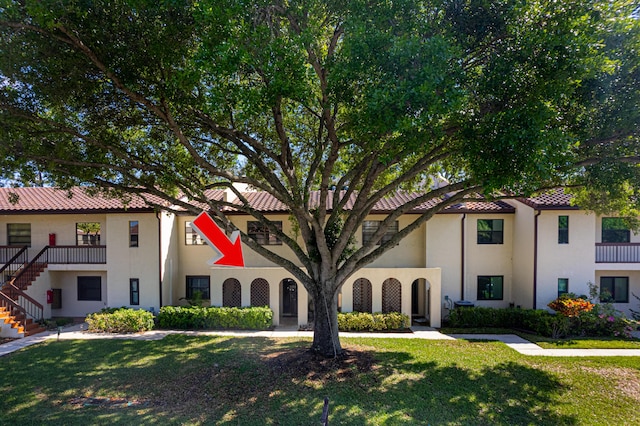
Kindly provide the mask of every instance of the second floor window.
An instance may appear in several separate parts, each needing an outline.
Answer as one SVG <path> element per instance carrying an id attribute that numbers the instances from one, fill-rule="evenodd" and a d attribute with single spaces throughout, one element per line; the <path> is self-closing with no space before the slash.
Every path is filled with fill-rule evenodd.
<path id="1" fill-rule="evenodd" d="M 84 222 L 76 224 L 76 245 L 100 245 L 100 232 L 101 226 L 99 222 Z"/>
<path id="2" fill-rule="evenodd" d="M 477 219 L 477 244 L 503 244 L 503 219 Z"/>
<path id="3" fill-rule="evenodd" d="M 31 246 L 31 223 L 11 223 L 7 225 L 7 245 L 12 246 Z"/>
<path id="4" fill-rule="evenodd" d="M 375 221 L 367 220 L 363 221 L 362 228 L 362 241 L 363 245 L 368 243 L 372 240 L 373 236 L 377 231 L 381 225 L 383 221 Z M 398 233 L 399 229 L 399 225 L 398 220 L 389 225 L 386 231 L 381 240 L 377 242 L 377 245 L 380 245 L 389 241 L 394 235 Z"/>
<path id="5" fill-rule="evenodd" d="M 623 218 L 613 217 L 604 217 L 602 220 L 602 243 L 626 243 L 630 242 L 630 231 L 626 222 Z"/>
<path id="6" fill-rule="evenodd" d="M 203 238 L 199 235 L 191 225 L 191 222 L 185 222 L 185 245 L 205 245 L 206 243 Z"/>
<path id="7" fill-rule="evenodd" d="M 569 244 L 569 216 L 558 216 L 558 244 Z"/>
<path id="8" fill-rule="evenodd" d="M 129 224 L 129 246 L 132 247 L 138 247 L 139 245 L 139 222 L 137 221 L 130 221 Z"/>
<path id="9" fill-rule="evenodd" d="M 281 241 L 275 233 L 271 232 L 267 226 L 261 222 L 255 221 L 248 221 L 247 224 L 247 233 L 249 237 L 261 245 L 280 245 L 283 243 Z M 282 231 L 282 221 L 272 221 L 273 225 L 279 230 Z"/>

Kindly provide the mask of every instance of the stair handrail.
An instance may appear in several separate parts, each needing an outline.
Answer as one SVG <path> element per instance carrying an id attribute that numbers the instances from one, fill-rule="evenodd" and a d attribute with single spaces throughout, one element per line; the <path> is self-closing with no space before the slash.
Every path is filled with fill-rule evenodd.
<path id="1" fill-rule="evenodd" d="M 13 292 L 22 297 L 36 308 L 33 312 L 27 312 L 28 310 L 23 306 L 17 303 L 24 308 L 24 313 L 30 316 L 36 320 L 41 320 L 43 317 L 44 306 L 27 294 L 22 290 L 14 285 L 10 283 L 6 283 L 4 289 L 8 288 L 10 292 Z M 14 301 L 18 298 L 13 298 Z"/>
<path id="2" fill-rule="evenodd" d="M 46 255 L 49 248 L 48 244 L 23 268 L 8 282 L 13 285 L 22 275 L 26 273 L 26 271 L 30 270 L 32 266 L 36 263 L 47 263 L 48 258 L 43 262 L 38 262 L 40 258 Z"/>
<path id="3" fill-rule="evenodd" d="M 28 249 L 28 246 L 23 246 L 19 252 L 15 255 L 6 263 L 1 267 L 0 268 L 0 274 L 2 274 L 8 267 L 16 262 L 20 256 L 24 255 Z M 21 262 L 22 264 L 26 263 L 26 258 L 25 256 L 25 261 Z"/>
<path id="4" fill-rule="evenodd" d="M 20 312 L 25 315 L 25 319 L 27 315 L 28 315 L 25 308 L 23 307 L 7 295 L 0 291 L 0 306 L 8 308 L 12 308 Z"/>

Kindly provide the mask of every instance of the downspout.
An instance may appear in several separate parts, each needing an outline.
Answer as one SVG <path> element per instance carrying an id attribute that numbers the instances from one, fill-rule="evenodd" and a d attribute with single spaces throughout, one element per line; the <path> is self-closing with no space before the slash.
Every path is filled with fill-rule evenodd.
<path id="1" fill-rule="evenodd" d="M 159 308 L 163 307 L 162 292 L 162 240 L 161 223 L 160 212 L 156 210 L 156 218 L 158 222 L 158 261 L 159 295 Z"/>
<path id="2" fill-rule="evenodd" d="M 532 308 L 537 310 L 537 279 L 538 257 L 538 218 L 542 212 L 536 209 L 534 219 L 534 257 L 533 261 L 534 263 L 533 268 L 534 266 L 533 275 L 533 304 Z"/>
<path id="3" fill-rule="evenodd" d="M 460 286 L 461 296 L 460 300 L 465 300 L 465 241 L 465 227 L 466 213 L 463 213 L 461 220 L 461 267 L 460 265 L 461 271 L 461 282 Z"/>

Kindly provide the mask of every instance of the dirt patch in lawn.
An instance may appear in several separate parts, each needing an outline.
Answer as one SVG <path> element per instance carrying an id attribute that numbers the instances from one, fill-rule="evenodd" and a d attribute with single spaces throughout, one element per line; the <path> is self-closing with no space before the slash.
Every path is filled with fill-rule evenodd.
<path id="1" fill-rule="evenodd" d="M 600 368 L 582 367 L 582 369 L 591 373 L 597 374 L 615 383 L 616 388 L 623 394 L 640 402 L 640 376 L 637 371 L 626 368 L 605 368 L 607 369 Z"/>
<path id="2" fill-rule="evenodd" d="M 345 380 L 353 377 L 358 374 L 376 370 L 377 366 L 372 352 L 356 349 L 345 349 L 342 355 L 336 358 L 326 358 L 308 349 L 302 348 L 298 349 L 289 349 L 271 353 L 262 357 L 269 369 L 276 375 L 284 374 L 293 378 L 324 382 L 332 380 Z"/>

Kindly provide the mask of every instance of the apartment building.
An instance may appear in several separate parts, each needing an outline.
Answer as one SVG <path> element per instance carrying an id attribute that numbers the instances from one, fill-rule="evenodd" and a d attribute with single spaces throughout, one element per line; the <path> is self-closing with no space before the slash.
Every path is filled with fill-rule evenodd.
<path id="1" fill-rule="evenodd" d="M 52 188 L 4 188 L 0 190 L 0 303 L 7 310 L 20 310 L 25 318 L 80 317 L 105 307 L 127 306 L 156 311 L 162 306 L 184 304 L 198 292 L 213 306 L 270 306 L 274 313 L 274 323 L 308 324 L 314 318 L 307 292 L 288 272 L 244 246 L 245 268 L 210 267 L 207 262 L 215 253 L 190 226 L 195 217 L 158 211 L 134 197 L 127 203 L 114 199 L 87 196 L 79 187 L 67 192 Z M 598 285 L 619 310 L 627 313 L 638 304 L 633 294 L 640 294 L 640 237 L 629 230 L 620 218 L 596 216 L 571 205 L 569 196 L 557 191 L 534 198 L 487 202 L 466 202 L 448 207 L 401 241 L 399 245 L 349 278 L 342 287 L 338 302 L 340 311 L 400 311 L 436 328 L 454 305 L 542 308 L 564 291 L 587 295 L 589 282 Z M 246 192 L 247 200 L 291 236 L 295 236 L 286 207 L 264 192 Z M 274 252 L 294 261 L 288 248 L 248 215 L 232 214 L 234 224 Z M 378 202 L 358 234 L 356 245 L 372 235 L 381 220 L 402 202 L 403 194 Z M 389 233 L 405 227 L 422 210 L 418 209 L 401 217 Z M 213 190 L 207 196 L 232 199 L 230 193 Z"/>

